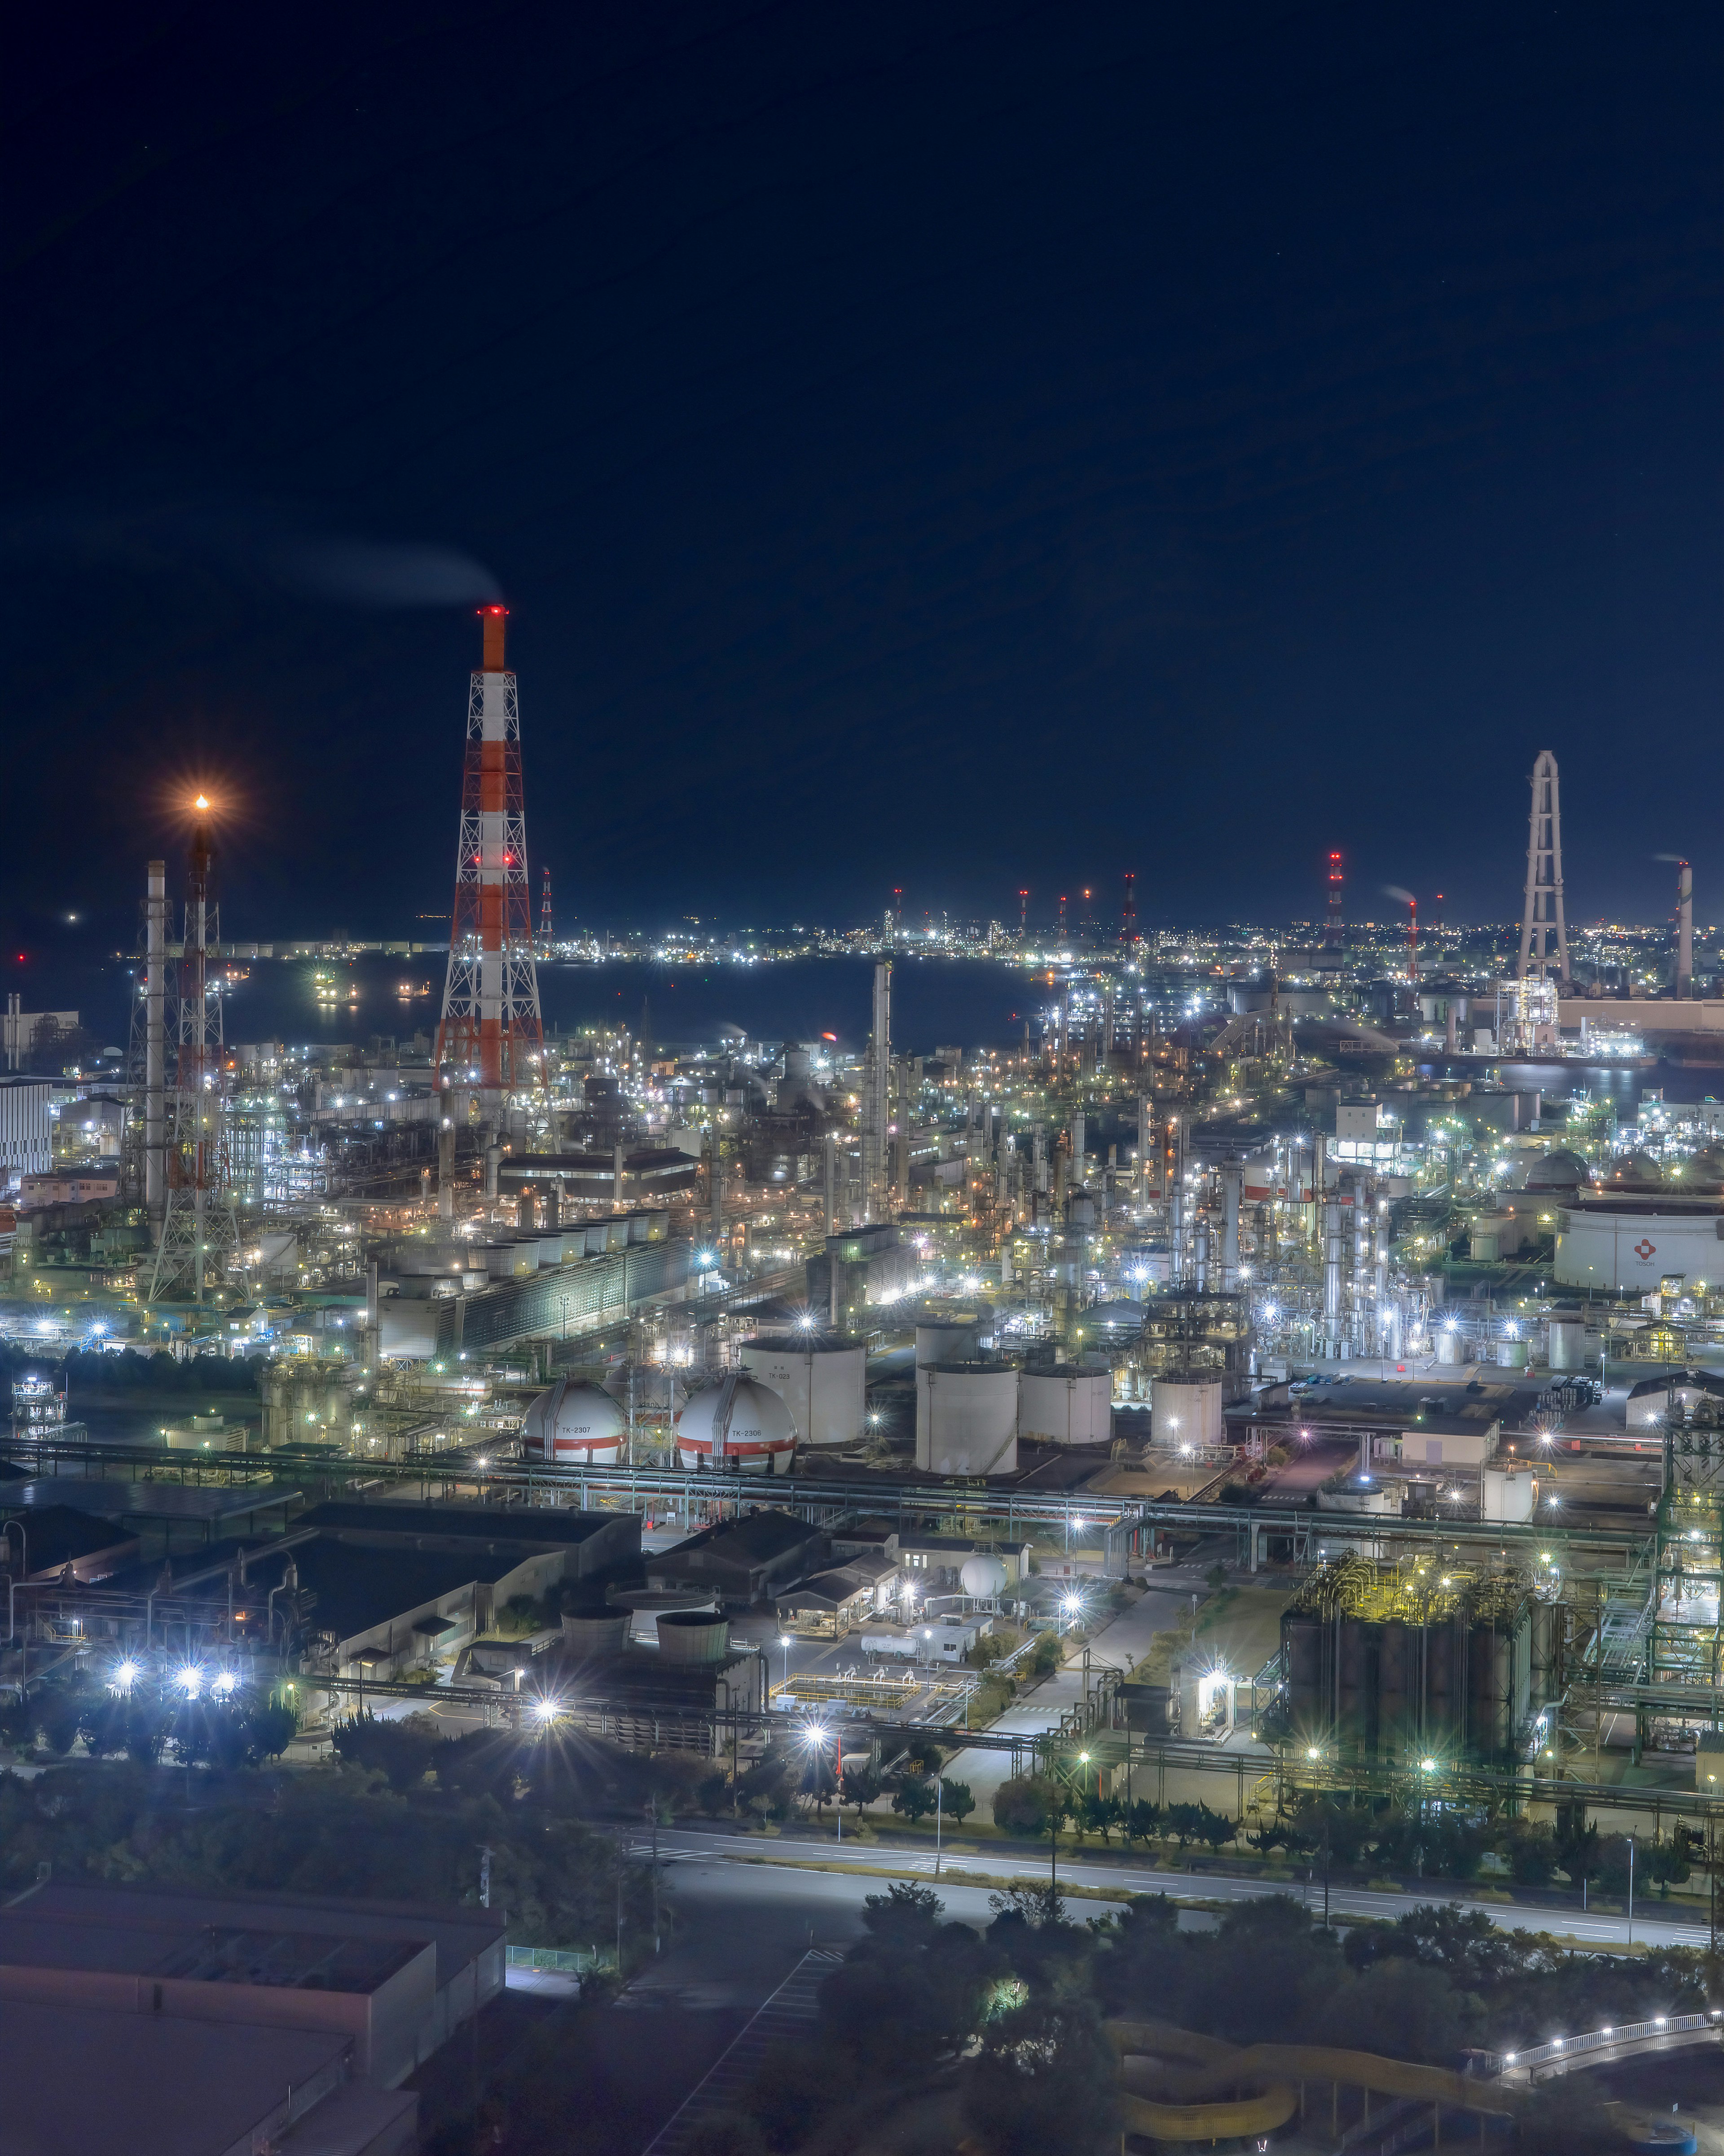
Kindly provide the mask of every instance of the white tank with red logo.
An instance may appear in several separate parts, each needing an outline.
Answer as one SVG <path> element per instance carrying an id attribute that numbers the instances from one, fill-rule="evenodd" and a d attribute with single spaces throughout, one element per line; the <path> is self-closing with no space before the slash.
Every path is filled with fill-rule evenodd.
<path id="1" fill-rule="evenodd" d="M 618 1465 L 627 1430 L 626 1418 L 617 1403 L 598 1386 L 564 1377 L 533 1400 L 522 1419 L 521 1437 L 523 1456 L 529 1462 L 577 1466 Z"/>
<path id="2" fill-rule="evenodd" d="M 736 1373 L 692 1394 L 675 1419 L 679 1464 L 685 1470 L 711 1468 L 717 1471 L 783 1474 L 790 1471 L 798 1436 L 793 1419 L 785 1401 L 767 1384 Z"/>

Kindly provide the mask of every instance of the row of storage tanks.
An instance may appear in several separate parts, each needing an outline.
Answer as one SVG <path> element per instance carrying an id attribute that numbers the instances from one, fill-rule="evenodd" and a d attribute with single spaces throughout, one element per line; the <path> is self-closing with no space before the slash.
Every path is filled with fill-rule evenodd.
<path id="1" fill-rule="evenodd" d="M 980 1358 L 978 1322 L 919 1324 L 916 1352 L 916 1466 L 935 1474 L 969 1477 L 1015 1471 L 1019 1438 L 1071 1446 L 1106 1445 L 1112 1436 L 1113 1373 L 1101 1362 L 1018 1365 Z M 744 1344 L 740 1372 L 695 1389 L 675 1419 L 678 1463 L 686 1471 L 719 1466 L 730 1471 L 788 1474 L 798 1443 L 814 1448 L 853 1444 L 865 1433 L 866 1349 L 859 1340 L 764 1340 Z M 564 1466 L 614 1466 L 626 1442 L 627 1417 L 615 1399 L 596 1383 L 562 1378 L 532 1403 L 523 1422 L 522 1446 L 527 1460 Z M 1220 1382 L 1156 1379 L 1152 1427 L 1157 1441 L 1212 1445 L 1222 1439 Z"/>
<path id="2" fill-rule="evenodd" d="M 390 1274 L 402 1295 L 434 1294 L 436 1283 L 454 1280 L 472 1292 L 492 1282 L 517 1279 L 580 1260 L 665 1239 L 668 1215 L 661 1210 L 610 1215 L 566 1227 L 501 1231 L 485 1241 L 464 1244 L 452 1251 L 407 1250 Z"/>
<path id="3" fill-rule="evenodd" d="M 741 1371 L 695 1390 L 675 1419 L 678 1464 L 686 1471 L 717 1466 L 729 1472 L 788 1473 L 798 1443 L 813 1447 L 848 1445 L 863 1435 L 866 1417 L 866 1344 L 848 1339 L 777 1342 L 768 1339 L 747 1342 L 741 1348 Z M 563 1378 L 531 1404 L 522 1424 L 523 1452 L 528 1460 L 565 1466 L 615 1466 L 626 1440 L 627 1418 L 616 1400 L 597 1384 Z"/>

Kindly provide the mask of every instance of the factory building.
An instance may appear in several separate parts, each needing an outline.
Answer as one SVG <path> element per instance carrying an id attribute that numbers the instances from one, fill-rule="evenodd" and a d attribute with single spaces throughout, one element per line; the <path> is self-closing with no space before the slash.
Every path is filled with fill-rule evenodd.
<path id="1" fill-rule="evenodd" d="M 97 2156 L 151 2145 L 197 2156 L 229 2156 L 233 2149 L 303 2146 L 340 2156 L 408 2156 L 418 2146 L 418 2096 L 401 2085 L 505 1987 L 505 1922 L 487 1911 L 347 1901 L 329 1897 L 49 1881 L 25 1892 L 0 1912 L 0 2061 L 7 2073 L 8 2133 L 23 2146 L 74 2148 Z"/>
<path id="2" fill-rule="evenodd" d="M 729 1607 L 746 1608 L 777 1593 L 820 1566 L 826 1547 L 820 1530 L 779 1511 L 762 1510 L 711 1526 L 667 1550 L 651 1553 L 645 1562 L 649 1585 L 656 1589 L 698 1588 L 712 1591 Z"/>
<path id="3" fill-rule="evenodd" d="M 546 1682 L 558 1701 L 560 1717 L 583 1732 L 638 1753 L 681 1752 L 711 1758 L 725 1749 L 740 1721 L 761 1713 L 767 1703 L 767 1661 L 762 1651 L 731 1642 L 727 1619 L 709 1610 L 678 1609 L 659 1615 L 655 1650 L 628 1644 L 628 1621 L 584 1633 L 578 1621 L 565 1627 L 569 1636 Z"/>

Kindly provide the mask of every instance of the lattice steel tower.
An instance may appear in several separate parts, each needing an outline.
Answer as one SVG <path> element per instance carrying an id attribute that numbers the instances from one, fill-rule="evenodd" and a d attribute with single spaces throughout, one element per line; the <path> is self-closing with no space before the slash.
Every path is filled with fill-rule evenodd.
<path id="1" fill-rule="evenodd" d="M 483 665 L 471 675 L 449 958 L 435 1055 L 439 1086 L 476 1084 L 486 1125 L 500 1125 L 505 1093 L 541 1085 L 543 1068 L 542 1026 L 532 939 L 516 675 L 505 666 L 505 607 L 482 608 Z"/>
<path id="2" fill-rule="evenodd" d="M 175 1081 L 167 1103 L 165 1199 L 160 1238 L 147 1299 L 151 1302 L 189 1296 L 201 1305 L 210 1288 L 223 1282 L 240 1240 L 229 1172 L 227 1085 L 220 993 L 208 978 L 209 946 L 219 937 L 213 879 L 214 854 L 208 821 L 212 804 L 198 796 L 188 857 L 183 934 L 175 991 L 169 996 L 167 1035 L 175 1050 Z"/>
<path id="3" fill-rule="evenodd" d="M 1566 936 L 1561 844 L 1559 778 L 1557 760 L 1549 751 L 1540 753 L 1533 768 L 1521 943 L 1517 973 L 1521 979 L 1547 978 L 1553 957 L 1559 981 L 1565 986 L 1570 982 L 1570 963 Z"/>

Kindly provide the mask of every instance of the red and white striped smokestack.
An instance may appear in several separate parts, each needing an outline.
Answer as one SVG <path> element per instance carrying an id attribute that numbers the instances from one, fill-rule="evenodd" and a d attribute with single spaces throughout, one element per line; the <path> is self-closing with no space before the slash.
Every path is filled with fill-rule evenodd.
<path id="1" fill-rule="evenodd" d="M 467 741 L 449 959 L 436 1060 L 445 1082 L 477 1081 L 488 1123 L 496 1124 L 504 1091 L 539 1083 L 542 1075 L 542 1031 L 532 949 L 516 677 L 505 665 L 506 608 L 496 603 L 482 608 L 483 663 L 470 679 Z"/>

